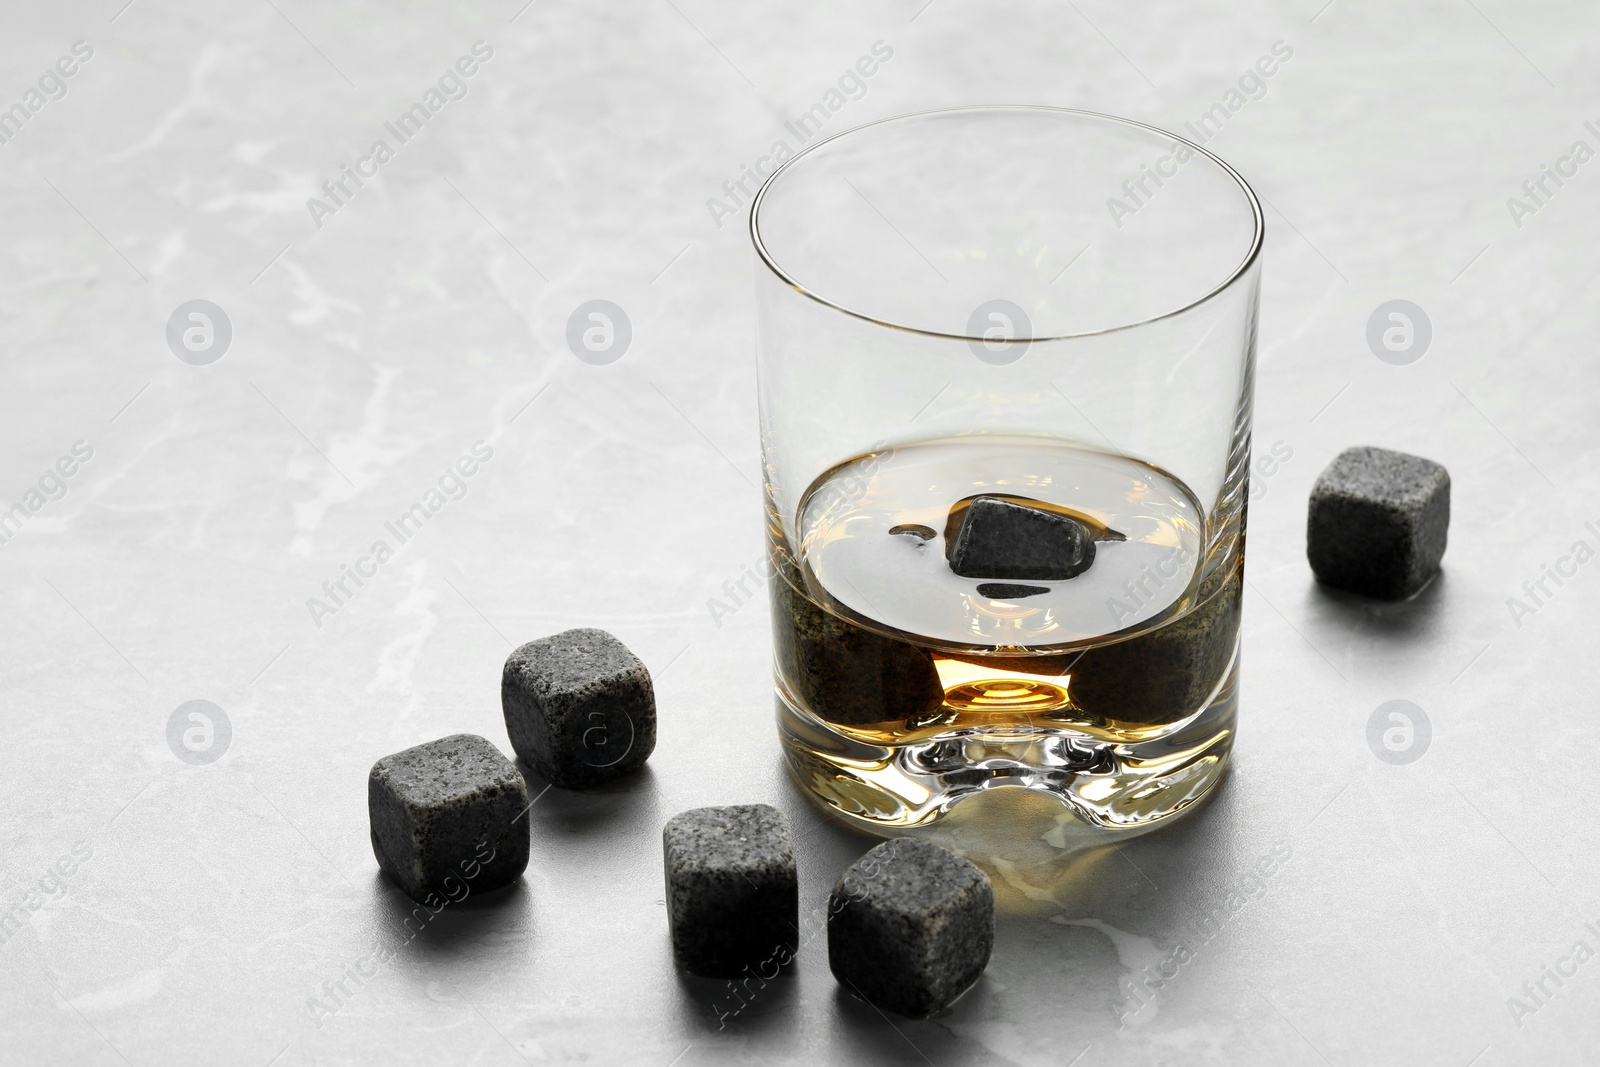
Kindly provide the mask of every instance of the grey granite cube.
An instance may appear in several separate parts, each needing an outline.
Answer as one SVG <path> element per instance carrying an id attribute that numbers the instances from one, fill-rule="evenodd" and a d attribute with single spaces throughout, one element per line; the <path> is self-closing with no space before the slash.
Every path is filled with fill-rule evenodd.
<path id="1" fill-rule="evenodd" d="M 962 577 L 987 579 L 1044 580 L 1067 580 L 1089 568 L 1095 559 L 1095 541 L 1091 529 L 1071 517 L 997 497 L 979 496 L 968 503 L 953 536 L 946 543 L 947 560 L 953 572 Z"/>
<path id="2" fill-rule="evenodd" d="M 796 590 L 803 578 L 786 566 L 780 566 L 769 582 L 773 617 L 781 623 L 773 628 L 774 660 L 783 679 L 802 705 L 832 725 L 860 727 L 883 723 L 900 724 L 939 712 L 945 691 L 930 653 L 916 646 L 885 637 L 839 618 Z"/>
<path id="3" fill-rule="evenodd" d="M 994 894 L 988 875 L 968 861 L 935 845 L 910 839 L 896 839 L 876 846 L 843 873 L 831 894 L 828 927 L 829 966 L 841 985 L 881 1008 L 918 1019 L 944 1009 L 975 982 L 987 965 L 994 941 Z"/>
<path id="4" fill-rule="evenodd" d="M 528 791 L 520 771 L 490 743 L 478 735 L 458 734 L 410 748 L 378 760 L 369 773 L 368 795 L 371 842 L 380 868 L 412 899 L 430 904 L 442 898 L 453 901 L 514 882 L 523 874 L 529 860 Z"/>
<path id="5" fill-rule="evenodd" d="M 798 930 L 798 883 L 791 831 L 785 815 L 767 804 L 699 808 L 681 813 L 668 822 L 663 833 L 667 910 L 675 959 L 681 968 L 706 977 L 736 977 L 746 971 L 767 979 L 793 958 Z"/>
<path id="6" fill-rule="evenodd" d="M 519 646 L 506 660 L 502 677 L 502 703 L 508 734 L 518 756 L 541 777 L 562 788 L 588 788 L 619 777 L 639 768 L 651 754 L 656 744 L 656 711 L 651 676 L 640 660 L 619 640 L 601 629 L 573 629 Z"/>
<path id="7" fill-rule="evenodd" d="M 1437 573 L 1446 547 L 1450 505 L 1450 478 L 1444 467 L 1421 457 L 1373 447 L 1355 447 L 1342 452 L 1318 477 L 1310 497 L 1307 532 L 1307 556 L 1316 578 L 1325 585 L 1385 600 L 1402 600 L 1420 591 Z"/>
<path id="8" fill-rule="evenodd" d="M 1219 569 L 1206 576 L 1194 593 L 1194 609 L 1161 627 L 1134 639 L 1100 645 L 1066 658 L 1065 665 L 1041 659 L 1037 668 L 1019 659 L 1017 670 L 1065 671 L 1069 678 L 1069 696 L 1073 706 L 1089 716 L 1107 722 L 1149 725 L 1175 722 L 1197 713 L 1223 680 L 1235 658 L 1240 620 L 1239 606 L 1243 588 L 1243 571 L 1241 563 Z"/>

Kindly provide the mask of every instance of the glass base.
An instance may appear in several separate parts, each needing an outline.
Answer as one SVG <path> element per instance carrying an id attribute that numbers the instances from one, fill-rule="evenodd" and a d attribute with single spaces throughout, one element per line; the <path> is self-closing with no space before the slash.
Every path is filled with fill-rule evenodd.
<path id="1" fill-rule="evenodd" d="M 880 833 L 932 825 L 967 798 L 1002 789 L 1025 789 L 1057 799 L 1103 841 L 1107 831 L 1119 836 L 1154 828 L 1195 808 L 1224 776 L 1233 744 L 1237 714 L 1239 655 L 1237 641 L 1229 668 L 1202 708 L 1163 736 L 1135 743 L 1107 742 L 1067 728 L 1015 726 L 971 727 L 917 742 L 887 748 L 847 737 L 795 704 L 780 688 L 777 697 L 778 727 L 789 767 L 802 787 L 834 813 L 863 828 Z"/>

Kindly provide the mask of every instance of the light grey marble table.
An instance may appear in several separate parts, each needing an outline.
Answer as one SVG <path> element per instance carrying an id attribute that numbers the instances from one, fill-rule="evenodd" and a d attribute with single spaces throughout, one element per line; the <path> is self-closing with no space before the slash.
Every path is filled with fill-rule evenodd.
<path id="1" fill-rule="evenodd" d="M 302 0 L 75 0 L 8 11 L 0 51 L 1 150 L 0 506 L 18 505 L 1 545 L 4 741 L 0 745 L 0 1061 L 119 1064 L 594 1063 L 1440 1064 L 1577 1063 L 1600 1059 L 1600 809 L 1594 801 L 1600 524 L 1594 336 L 1600 170 L 1600 33 L 1584 4 L 1471 0 L 1044 4 L 950 0 L 778 6 L 687 0 L 312 4 Z M 1192 819 L 1118 848 L 1068 852 L 1050 811 L 1011 811 L 1009 838 L 950 831 L 995 877 L 1001 909 L 994 960 L 976 989 L 934 1021 L 891 1020 L 836 990 L 821 937 L 735 1017 L 726 986 L 677 976 L 666 937 L 658 831 L 672 812 L 707 803 L 770 800 L 797 820 L 805 913 L 871 840 L 828 823 L 787 781 L 773 734 L 766 607 L 728 591 L 760 558 L 750 272 L 740 180 L 820 102 L 823 133 L 899 112 L 981 101 L 1048 103 L 1118 113 L 1179 129 L 1211 113 L 1211 146 L 1250 177 L 1269 207 L 1256 420 L 1257 475 L 1251 504 L 1242 727 L 1232 777 Z M 519 889 L 443 913 L 414 938 L 368 847 L 364 776 L 377 756 L 451 732 L 476 731 L 503 745 L 498 670 L 512 644 L 578 624 L 611 628 L 655 671 L 661 740 L 646 773 L 590 795 L 549 791 L 531 810 L 534 858 Z M 1443 578 L 1415 602 L 1384 608 L 1319 591 L 1304 564 L 1304 500 L 1320 467 L 1355 442 L 1396 447 L 1444 461 L 1454 475 L 1454 520 Z M 623 307 L 633 334 L 622 359 L 591 366 L 567 349 L 568 317 L 593 298 Z M 202 366 L 175 357 L 166 324 L 190 300 L 212 301 L 232 325 L 225 352 Z M 1397 298 L 1424 309 L 1432 339 L 1397 365 L 1374 356 L 1368 319 Z M 1369 721 L 1391 699 L 1420 707 L 1412 737 L 1369 744 Z M 439 506 L 402 543 L 386 526 L 438 490 Z M 893 54 L 858 84 L 839 80 L 878 41 Z M 191 764 L 168 739 L 173 717 L 211 757 Z M 1278 41 L 1292 53 L 1268 79 L 1240 81 Z M 493 453 L 460 481 L 440 479 L 477 445 Z M 433 102 L 420 130 L 390 130 L 413 104 Z M 180 706 L 213 703 L 210 734 Z"/>

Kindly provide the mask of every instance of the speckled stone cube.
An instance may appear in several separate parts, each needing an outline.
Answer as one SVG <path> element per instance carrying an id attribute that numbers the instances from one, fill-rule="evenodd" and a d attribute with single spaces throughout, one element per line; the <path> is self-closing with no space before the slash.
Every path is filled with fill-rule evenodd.
<path id="1" fill-rule="evenodd" d="M 945 693 L 931 655 L 922 648 L 881 636 L 825 610 L 795 589 L 804 580 L 789 568 L 780 568 L 769 580 L 773 616 L 786 622 L 773 628 L 774 660 L 785 683 L 802 705 L 830 723 L 856 727 L 884 723 L 899 724 L 939 712 Z"/>
<path id="2" fill-rule="evenodd" d="M 992 496 L 979 496 L 968 503 L 952 538 L 947 541 L 947 557 L 950 568 L 957 575 L 969 578 L 1027 580 L 1069 580 L 1090 567 L 1096 555 L 1092 530 L 1068 516 Z"/>
<path id="3" fill-rule="evenodd" d="M 378 760 L 369 773 L 368 795 L 371 842 L 380 868 L 412 899 L 429 904 L 440 899 L 458 901 L 468 894 L 488 891 L 519 879 L 529 860 L 528 790 L 519 770 L 490 743 L 478 735 L 458 734 L 410 748 Z"/>
<path id="4" fill-rule="evenodd" d="M 656 744 L 656 711 L 651 676 L 641 661 L 619 640 L 603 630 L 582 627 L 524 644 L 507 657 L 502 676 L 502 704 L 508 735 L 518 756 L 537 774 L 558 787 L 577 789 L 598 785 L 636 770 L 648 759 Z"/>
<path id="5" fill-rule="evenodd" d="M 910 839 L 896 839 L 876 846 L 843 873 L 832 892 L 828 925 L 829 960 L 834 975 L 843 986 L 881 1008 L 918 1019 L 943 1010 L 975 982 L 987 965 L 994 941 L 994 896 L 989 877 L 973 864 L 936 845 Z"/>
<path id="6" fill-rule="evenodd" d="M 1385 600 L 1400 600 L 1416 594 L 1437 574 L 1446 546 L 1450 506 L 1450 479 L 1445 467 L 1421 457 L 1373 447 L 1355 447 L 1342 452 L 1318 477 L 1310 497 L 1307 531 L 1307 556 L 1316 578 L 1325 585 Z"/>
<path id="7" fill-rule="evenodd" d="M 675 959 L 681 968 L 706 977 L 736 977 L 748 970 L 766 979 L 793 958 L 798 930 L 798 881 L 791 834 L 787 818 L 773 806 L 759 804 L 693 809 L 670 819 L 663 832 L 667 911 Z"/>
<path id="8" fill-rule="evenodd" d="M 1065 658 L 1070 700 L 1083 713 L 1106 721 L 1150 725 L 1175 722 L 1195 714 L 1213 694 L 1233 664 L 1238 640 L 1243 579 L 1242 564 L 1218 569 L 1204 579 L 1195 592 L 1196 607 L 1170 623 L 1137 638 L 1098 646 Z M 1041 659 L 1039 670 L 1061 670 L 1063 666 Z M 1031 669 L 1023 659 L 1017 669 Z"/>

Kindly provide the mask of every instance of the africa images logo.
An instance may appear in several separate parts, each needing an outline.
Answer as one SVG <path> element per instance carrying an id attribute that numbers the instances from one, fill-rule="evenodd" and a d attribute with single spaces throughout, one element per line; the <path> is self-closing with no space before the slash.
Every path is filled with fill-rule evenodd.
<path id="1" fill-rule="evenodd" d="M 393 121 L 384 123 L 384 130 L 394 139 L 380 138 L 372 144 L 367 154 L 357 159 L 354 165 L 341 164 L 339 176 L 322 182 L 323 197 L 309 197 L 306 206 L 317 229 L 322 229 L 324 217 L 335 215 L 350 202 L 367 181 L 377 178 L 381 168 L 395 158 L 398 150 L 417 136 L 432 117 L 440 113 L 449 102 L 463 100 L 470 91 L 468 82 L 494 55 L 493 47 L 481 39 L 471 46 L 471 55 L 462 55 L 423 94 L 420 102 L 414 103 Z"/>

